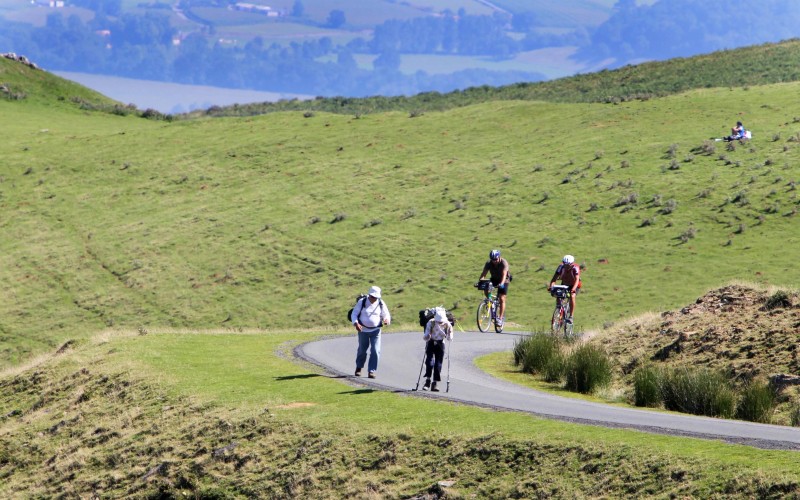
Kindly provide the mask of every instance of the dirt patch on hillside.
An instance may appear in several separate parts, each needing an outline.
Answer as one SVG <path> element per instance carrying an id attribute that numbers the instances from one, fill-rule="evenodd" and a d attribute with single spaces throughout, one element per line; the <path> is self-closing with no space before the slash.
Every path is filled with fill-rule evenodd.
<path id="1" fill-rule="evenodd" d="M 648 361 L 674 365 L 703 367 L 723 370 L 739 380 L 757 377 L 768 378 L 778 374 L 800 376 L 800 363 L 798 359 L 798 344 L 800 340 L 800 299 L 796 292 L 760 290 L 742 285 L 732 285 L 709 292 L 684 308 L 630 321 L 625 324 L 599 332 L 593 341 L 600 341 L 611 355 L 622 364 L 623 374 L 628 375 L 639 365 Z"/>

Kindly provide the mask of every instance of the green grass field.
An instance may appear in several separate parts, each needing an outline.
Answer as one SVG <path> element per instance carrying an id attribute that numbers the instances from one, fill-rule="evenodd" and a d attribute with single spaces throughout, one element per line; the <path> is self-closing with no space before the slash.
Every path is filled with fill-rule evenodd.
<path id="1" fill-rule="evenodd" d="M 0 99 L 5 139 L 0 145 L 0 278 L 5 285 L 0 296 L 0 496 L 119 496 L 316 497 L 397 498 L 444 491 L 437 481 L 456 480 L 448 495 L 486 498 L 663 496 L 769 498 L 797 494 L 799 479 L 795 454 L 718 443 L 579 426 L 413 398 L 346 385 L 292 359 L 295 344 L 345 330 L 343 317 L 356 295 L 373 283 L 382 286 L 398 328 L 414 328 L 419 308 L 443 303 L 470 326 L 479 295 L 473 287 L 490 248 L 500 248 L 513 267 L 508 319 L 517 328 L 544 328 L 553 305 L 544 288 L 561 256 L 572 252 L 585 267 L 576 328 L 592 328 L 645 312 L 681 308 L 707 290 L 737 279 L 787 286 L 797 282 L 796 181 L 800 126 L 795 104 L 799 83 L 697 90 L 669 97 L 615 104 L 573 104 L 499 100 L 440 112 L 392 112 L 363 115 L 287 112 L 244 118 L 158 121 L 91 110 L 111 103 L 84 89 L 0 59 L 0 79 L 25 99 Z M 735 119 L 743 119 L 755 138 L 731 151 L 707 138 L 724 135 Z"/>

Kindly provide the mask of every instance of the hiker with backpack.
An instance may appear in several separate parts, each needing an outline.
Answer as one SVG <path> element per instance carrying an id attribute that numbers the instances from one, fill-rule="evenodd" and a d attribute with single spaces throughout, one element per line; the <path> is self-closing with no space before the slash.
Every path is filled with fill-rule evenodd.
<path id="1" fill-rule="evenodd" d="M 445 340 L 452 340 L 453 336 L 453 326 L 447 316 L 447 311 L 443 308 L 437 308 L 433 317 L 426 323 L 423 339 L 426 343 L 425 356 L 425 382 L 423 386 L 423 390 L 430 390 L 433 392 L 440 392 L 436 384 L 441 381 L 441 371 L 445 354 Z M 431 375 L 433 375 L 433 381 L 431 384 Z"/>
<path id="2" fill-rule="evenodd" d="M 373 285 L 369 290 L 368 295 L 357 301 L 352 311 L 351 320 L 358 333 L 358 346 L 356 360 L 355 376 L 359 377 L 367 359 L 367 351 L 369 347 L 368 377 L 372 379 L 376 378 L 376 373 L 380 356 L 381 344 L 381 328 L 390 324 L 391 318 L 388 308 L 381 298 L 381 289 Z"/>

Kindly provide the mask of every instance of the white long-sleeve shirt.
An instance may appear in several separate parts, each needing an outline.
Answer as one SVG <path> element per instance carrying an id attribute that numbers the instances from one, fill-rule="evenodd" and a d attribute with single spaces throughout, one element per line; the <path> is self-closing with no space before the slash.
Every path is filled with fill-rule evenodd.
<path id="1" fill-rule="evenodd" d="M 449 322 L 441 323 L 437 323 L 434 319 L 430 319 L 426 325 L 423 336 L 423 340 L 427 341 L 431 339 L 435 341 L 440 341 L 445 339 L 452 340 L 453 336 L 453 327 Z"/>
<path id="2" fill-rule="evenodd" d="M 380 298 L 373 303 L 368 299 L 358 301 L 354 307 L 352 315 L 354 325 L 359 322 L 363 327 L 370 329 L 378 328 L 382 326 L 382 318 L 387 326 L 391 321 L 391 317 L 387 306 Z"/>

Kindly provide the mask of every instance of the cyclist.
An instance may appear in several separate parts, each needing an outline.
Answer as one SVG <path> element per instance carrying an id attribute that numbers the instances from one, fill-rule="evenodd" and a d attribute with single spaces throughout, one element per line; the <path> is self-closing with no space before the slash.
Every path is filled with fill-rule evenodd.
<path id="1" fill-rule="evenodd" d="M 582 285 L 580 278 L 580 267 L 575 264 L 575 258 L 571 255 L 564 255 L 562 262 L 557 268 L 547 289 L 551 291 L 556 282 L 557 278 L 561 280 L 561 285 L 565 285 L 569 287 L 571 292 L 570 299 L 570 317 L 566 320 L 568 324 L 573 324 L 573 317 L 576 305 L 576 296 Z"/>
<path id="2" fill-rule="evenodd" d="M 498 322 L 501 327 L 504 323 L 504 316 L 509 283 L 511 280 L 511 276 L 509 272 L 509 264 L 507 260 L 502 258 L 499 250 L 494 249 L 489 252 L 489 259 L 485 264 L 481 275 L 479 281 L 483 279 L 490 272 L 490 281 L 497 289 L 497 294 L 499 301 Z M 484 291 L 485 295 L 488 296 L 488 291 Z"/>

